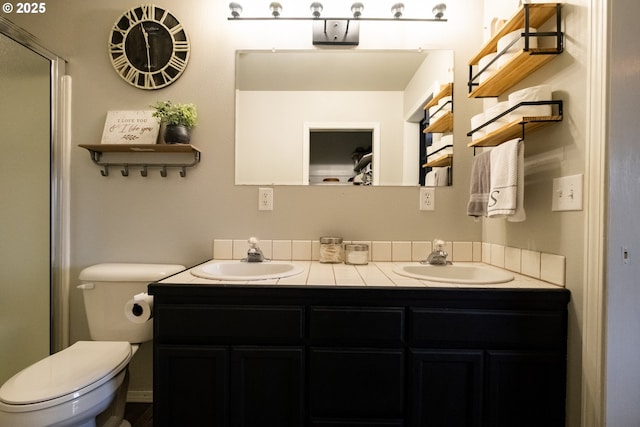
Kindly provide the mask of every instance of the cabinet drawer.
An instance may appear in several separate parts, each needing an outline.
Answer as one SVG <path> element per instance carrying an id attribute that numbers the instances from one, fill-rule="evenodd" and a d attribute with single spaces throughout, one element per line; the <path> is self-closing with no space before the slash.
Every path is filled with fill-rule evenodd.
<path id="1" fill-rule="evenodd" d="M 356 346 L 369 345 L 398 346 L 403 345 L 404 323 L 404 308 L 398 307 L 310 307 L 309 333 L 310 341 L 313 345 L 334 346 Z"/>
<path id="2" fill-rule="evenodd" d="M 566 344 L 566 317 L 563 312 L 555 311 L 544 312 L 530 311 L 490 310 L 425 309 L 411 309 L 409 314 L 410 318 L 409 342 L 413 346 L 455 348 L 564 348 Z"/>
<path id="3" fill-rule="evenodd" d="M 304 336 L 304 306 L 205 306 L 183 305 L 163 305 L 154 314 L 154 321 L 155 339 L 164 342 L 193 342 L 235 344 L 255 344 L 268 343 L 272 344 L 289 343 L 302 343 Z"/>

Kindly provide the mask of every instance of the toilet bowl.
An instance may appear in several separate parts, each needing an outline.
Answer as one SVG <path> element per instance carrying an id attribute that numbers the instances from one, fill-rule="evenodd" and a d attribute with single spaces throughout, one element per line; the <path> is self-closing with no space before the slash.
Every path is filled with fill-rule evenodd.
<path id="1" fill-rule="evenodd" d="M 125 427 L 131 425 L 123 419 L 128 383 L 128 364 L 139 347 L 137 343 L 150 341 L 152 337 L 152 322 L 136 323 L 127 320 L 124 307 L 133 296 L 146 291 L 147 284 L 183 270 L 184 266 L 147 264 L 100 264 L 83 270 L 80 276 L 89 326 L 92 339 L 97 341 L 81 341 L 26 368 L 16 374 L 0 387 L 0 427 Z"/>

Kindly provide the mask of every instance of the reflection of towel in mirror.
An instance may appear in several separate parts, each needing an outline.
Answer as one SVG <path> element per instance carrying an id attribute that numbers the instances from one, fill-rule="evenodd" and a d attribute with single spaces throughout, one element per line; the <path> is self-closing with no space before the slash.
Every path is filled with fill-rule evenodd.
<path id="1" fill-rule="evenodd" d="M 448 186 L 449 184 L 449 176 L 450 168 L 448 167 L 441 167 L 439 168 L 435 168 L 435 185 L 438 186 Z"/>
<path id="2" fill-rule="evenodd" d="M 432 169 L 432 171 L 428 172 L 425 177 L 425 186 L 435 186 L 436 182 L 435 181 L 435 173 Z"/>
<path id="3" fill-rule="evenodd" d="M 490 151 L 486 151 L 475 156 L 473 161 L 471 173 L 470 196 L 467 208 L 467 215 L 478 217 L 487 215 L 487 208 L 490 185 Z"/>
<path id="4" fill-rule="evenodd" d="M 488 217 L 501 217 L 505 216 L 510 217 L 510 221 L 523 221 L 526 217 L 523 205 L 524 194 L 523 190 L 524 180 L 523 166 L 524 160 L 524 144 L 517 139 L 513 139 L 492 149 L 490 159 L 491 168 L 490 185 L 490 190 L 487 211 Z"/>

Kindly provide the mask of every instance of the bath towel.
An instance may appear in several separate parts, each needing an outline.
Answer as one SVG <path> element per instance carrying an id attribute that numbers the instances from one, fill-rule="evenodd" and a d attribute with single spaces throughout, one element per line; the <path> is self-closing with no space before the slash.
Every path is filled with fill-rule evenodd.
<path id="1" fill-rule="evenodd" d="M 523 171 L 524 165 L 524 144 L 517 139 L 513 139 L 492 149 L 490 159 L 491 170 L 489 198 L 488 202 L 487 213 L 488 217 L 513 217 L 512 220 L 520 221 L 524 221 L 523 195 L 524 175 Z"/>
<path id="2" fill-rule="evenodd" d="M 467 210 L 467 215 L 478 217 L 487 215 L 487 208 L 490 185 L 490 151 L 486 151 L 474 156 L 471 173 L 470 194 Z"/>
<path id="3" fill-rule="evenodd" d="M 517 167 L 518 169 L 516 203 L 516 210 L 513 215 L 507 217 L 508 222 L 521 222 L 526 220 L 526 213 L 524 207 L 524 150 L 525 145 L 523 141 L 518 142 L 518 152 Z"/>

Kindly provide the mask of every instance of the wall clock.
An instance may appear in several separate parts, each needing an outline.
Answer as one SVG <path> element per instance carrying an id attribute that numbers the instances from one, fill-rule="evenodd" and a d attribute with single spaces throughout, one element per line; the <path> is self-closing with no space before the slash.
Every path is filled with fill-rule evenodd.
<path id="1" fill-rule="evenodd" d="M 109 53 L 112 65 L 118 74 L 128 83 L 138 88 L 151 90 L 165 87 L 176 81 L 180 77 L 187 66 L 190 50 L 190 45 L 186 31 L 176 17 L 166 9 L 149 4 L 132 8 L 123 14 L 115 23 L 110 33 L 109 48 Z"/>

